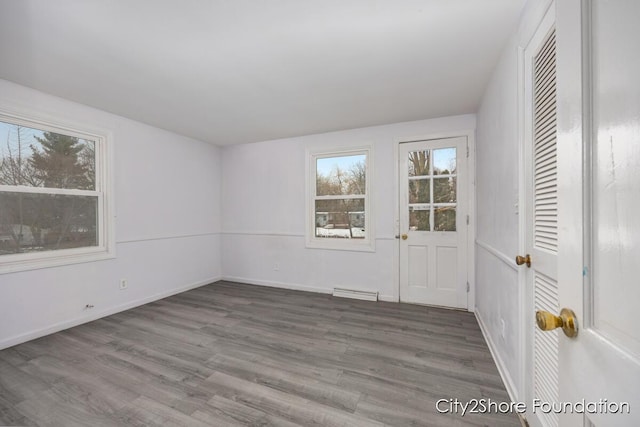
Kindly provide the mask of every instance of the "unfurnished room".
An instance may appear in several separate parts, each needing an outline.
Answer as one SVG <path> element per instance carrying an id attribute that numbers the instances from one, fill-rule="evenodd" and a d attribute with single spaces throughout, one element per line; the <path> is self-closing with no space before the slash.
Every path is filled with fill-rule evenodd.
<path id="1" fill-rule="evenodd" d="M 640 289 L 637 269 L 640 253 L 640 0 L 1 0 L 0 5 L 0 426 L 340 426 L 637 427 L 640 423 Z"/>

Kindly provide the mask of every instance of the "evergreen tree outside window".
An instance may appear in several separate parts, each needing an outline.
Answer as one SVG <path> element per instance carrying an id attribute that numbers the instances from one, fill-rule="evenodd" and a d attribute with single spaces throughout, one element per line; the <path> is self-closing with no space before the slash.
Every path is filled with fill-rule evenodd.
<path id="1" fill-rule="evenodd" d="M 0 272 L 15 271 L 50 265 L 58 265 L 112 256 L 106 211 L 105 136 L 87 134 L 10 116 L 0 115 Z"/>

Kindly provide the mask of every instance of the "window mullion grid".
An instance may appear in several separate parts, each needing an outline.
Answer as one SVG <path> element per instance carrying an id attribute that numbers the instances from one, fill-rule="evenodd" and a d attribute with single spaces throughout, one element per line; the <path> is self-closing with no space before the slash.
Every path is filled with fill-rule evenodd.
<path id="1" fill-rule="evenodd" d="M 368 195 L 370 187 L 370 179 L 368 179 L 371 168 L 371 156 L 370 147 L 365 148 L 338 150 L 327 152 L 312 154 L 310 158 L 312 163 L 310 169 L 313 175 L 309 176 L 311 184 L 310 200 L 312 216 L 311 221 L 312 226 L 310 230 L 312 240 L 319 243 L 327 244 L 329 249 L 352 249 L 356 246 L 369 245 L 372 240 L 370 229 L 371 220 L 370 215 L 370 208 Z M 364 229 L 367 230 L 366 235 L 363 239 L 356 239 L 347 245 L 339 239 L 334 241 L 330 239 L 320 239 L 316 236 L 315 225 L 315 206 L 317 201 L 339 201 L 341 200 L 362 200 L 364 203 Z M 323 159 L 346 156 L 355 156 L 357 155 L 364 155 L 367 178 L 365 182 L 364 194 L 348 194 L 326 195 L 318 195 L 315 183 L 318 175 L 317 166 L 318 159 Z"/>
<path id="2" fill-rule="evenodd" d="M 442 174 L 440 175 L 429 175 L 409 176 L 408 179 L 409 181 L 420 180 L 422 180 L 430 178 L 453 178 L 457 177 L 457 174 Z"/>
<path id="3" fill-rule="evenodd" d="M 36 187 L 18 186 L 4 185 L 0 185 L 0 192 L 5 192 L 29 194 L 48 194 L 59 195 L 82 196 L 100 196 L 102 193 L 98 191 L 94 190 L 66 189 L 58 188 Z"/>
<path id="4" fill-rule="evenodd" d="M 340 200 L 359 199 L 366 199 L 366 195 L 360 194 L 356 195 L 333 195 L 315 196 L 315 200 Z"/>
<path id="5" fill-rule="evenodd" d="M 431 205 L 429 211 L 429 222 L 430 224 L 429 231 L 434 231 L 434 207 L 433 205 L 435 200 L 434 195 L 434 181 L 433 177 L 434 171 L 433 154 L 433 150 L 430 150 L 429 161 L 430 164 L 429 169 L 431 173 L 431 178 L 429 179 L 430 185 L 430 199 Z"/>
<path id="6" fill-rule="evenodd" d="M 94 142 L 95 159 L 94 157 L 95 171 L 94 182 L 95 190 L 101 192 L 101 193 L 105 191 L 105 183 L 107 179 L 104 168 L 105 164 L 105 160 L 107 160 L 106 149 L 106 145 L 104 142 L 103 138 L 96 138 Z"/>
<path id="7" fill-rule="evenodd" d="M 94 199 L 96 206 L 96 235 L 95 245 L 64 248 L 48 249 L 33 252 L 5 254 L 0 258 L 0 273 L 27 270 L 34 268 L 63 265 L 79 262 L 109 258 L 113 256 L 113 243 L 109 235 L 110 223 L 107 210 L 108 206 L 107 193 L 108 187 L 107 140 L 105 136 L 78 131 L 66 126 L 57 126 L 37 120 L 23 118 L 2 112 L 0 116 L 0 120 L 10 125 L 18 125 L 42 132 L 50 132 L 73 137 L 90 142 L 94 144 L 94 152 L 95 188 L 90 190 L 83 189 L 0 185 L 0 192 L 12 194 L 61 196 Z"/>
<path id="8" fill-rule="evenodd" d="M 106 245 L 107 241 L 105 222 L 105 208 L 104 210 L 105 204 L 104 198 L 102 192 L 97 198 L 97 207 L 98 211 L 97 220 L 98 236 L 97 240 L 98 246 L 102 247 Z"/>

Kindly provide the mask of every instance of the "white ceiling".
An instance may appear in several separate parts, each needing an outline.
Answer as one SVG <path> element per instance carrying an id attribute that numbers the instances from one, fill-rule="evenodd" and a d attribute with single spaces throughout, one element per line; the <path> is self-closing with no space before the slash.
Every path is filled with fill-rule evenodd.
<path id="1" fill-rule="evenodd" d="M 510 33 L 514 29 L 525 0 L 1 0 L 0 5 L 0 78 L 218 145 L 249 142 L 436 117 L 475 112 L 490 75 Z"/>

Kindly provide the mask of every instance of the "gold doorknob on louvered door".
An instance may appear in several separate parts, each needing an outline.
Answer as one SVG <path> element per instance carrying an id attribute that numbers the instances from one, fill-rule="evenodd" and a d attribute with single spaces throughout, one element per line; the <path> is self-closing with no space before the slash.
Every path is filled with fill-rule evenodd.
<path id="1" fill-rule="evenodd" d="M 576 316 L 572 310 L 567 308 L 563 308 L 558 316 L 543 310 L 536 311 L 536 321 L 538 328 L 544 331 L 550 331 L 561 327 L 566 336 L 570 338 L 576 337 L 578 333 L 578 328 Z"/>
<path id="2" fill-rule="evenodd" d="M 531 258 L 529 254 L 524 255 L 526 256 L 517 255 L 515 258 L 515 260 L 516 264 L 520 266 L 521 265 L 526 264 L 526 265 L 529 269 L 531 266 Z"/>
<path id="3" fill-rule="evenodd" d="M 408 234 L 402 234 L 401 236 L 402 240 L 407 240 L 408 238 Z"/>

